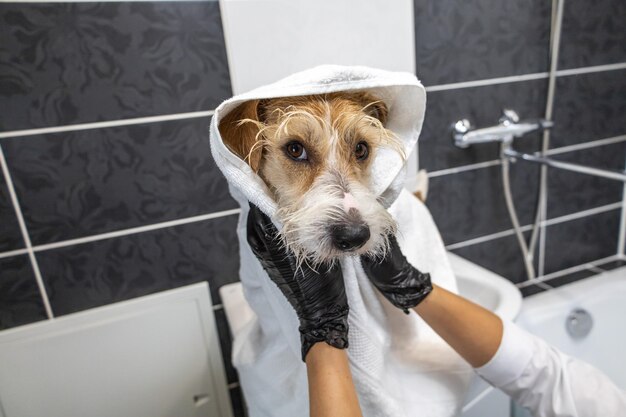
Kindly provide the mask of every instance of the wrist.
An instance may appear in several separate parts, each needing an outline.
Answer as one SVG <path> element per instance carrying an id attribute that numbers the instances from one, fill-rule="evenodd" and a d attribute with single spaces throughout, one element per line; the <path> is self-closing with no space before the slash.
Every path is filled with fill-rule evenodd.
<path id="1" fill-rule="evenodd" d="M 347 305 L 343 306 L 336 305 L 318 317 L 314 317 L 308 320 L 301 319 L 301 323 L 299 330 L 301 335 L 302 357 L 304 362 L 310 349 L 320 342 L 324 342 L 329 345 L 337 349 L 344 349 L 348 347 L 348 315 L 349 309 Z"/>
<path id="2" fill-rule="evenodd" d="M 432 284 L 432 289 L 419 304 L 414 307 L 413 306 L 413 310 L 420 315 L 432 308 L 432 305 L 436 304 L 438 298 L 439 298 L 441 290 L 436 284 Z"/>
<path id="3" fill-rule="evenodd" d="M 346 355 L 344 350 L 332 346 L 324 342 L 318 342 L 313 344 L 304 360 L 307 366 L 313 366 L 318 367 L 327 366 L 331 367 L 334 361 L 341 358 Z"/>

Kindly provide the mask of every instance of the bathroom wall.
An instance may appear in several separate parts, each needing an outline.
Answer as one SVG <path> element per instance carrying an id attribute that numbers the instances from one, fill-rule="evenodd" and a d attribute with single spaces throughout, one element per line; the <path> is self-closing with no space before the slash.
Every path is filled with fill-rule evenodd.
<path id="1" fill-rule="evenodd" d="M 229 355 L 229 337 L 217 290 L 223 284 L 237 280 L 238 248 L 234 231 L 238 210 L 208 152 L 208 126 L 213 108 L 233 93 L 219 5 L 216 1 L 187 2 L 0 3 L 0 297 L 0 330 L 196 282 L 209 281 L 225 354 Z M 507 277 L 529 294 L 540 289 L 523 283 L 523 267 L 504 202 L 497 145 L 489 144 L 461 150 L 451 145 L 450 124 L 464 116 L 480 126 L 496 123 L 504 106 L 515 109 L 523 118 L 540 117 L 545 113 L 552 9 L 549 1 L 532 0 L 528 2 L 483 0 L 456 2 L 446 0 L 414 0 L 415 67 L 429 94 L 426 119 L 419 146 L 421 167 L 429 171 L 430 191 L 427 203 L 449 249 Z M 556 158 L 605 168 L 624 169 L 626 149 L 626 8 L 621 0 L 604 0 L 591 5 L 583 0 L 566 0 L 555 100 L 551 152 Z M 623 184 L 550 169 L 548 181 L 548 215 L 537 267 L 547 285 L 558 285 L 622 263 L 624 256 Z M 512 185 L 520 219 L 528 235 L 535 211 L 539 169 L 519 162 L 512 167 Z M 235 372 L 226 360 L 234 408 L 241 414 L 241 400 Z M 534 151 L 540 148 L 539 134 L 518 141 L 520 150 Z"/>
<path id="2" fill-rule="evenodd" d="M 526 276 L 503 196 L 498 144 L 478 145 L 465 150 L 455 148 L 450 138 L 450 125 L 461 118 L 468 118 L 478 127 L 496 124 L 503 108 L 515 109 L 523 119 L 545 116 L 547 96 L 552 9 L 551 1 L 533 0 L 526 2 L 479 0 L 464 2 L 415 0 L 416 72 L 427 87 L 428 101 L 425 125 L 420 140 L 420 167 L 429 170 L 430 192 L 427 203 L 440 229 L 448 249 L 501 274 L 519 285 L 527 295 L 542 288 L 523 282 Z M 582 0 L 566 0 L 562 27 L 553 115 L 555 126 L 551 133 L 550 152 L 555 159 L 622 171 L 625 167 L 626 143 L 626 26 L 626 4 L 618 0 L 605 0 L 592 3 Z M 622 264 L 624 256 L 623 187 L 621 183 L 568 172 L 548 169 L 547 220 L 542 228 L 543 243 L 535 253 L 535 269 L 548 288 Z M 537 166 L 519 161 L 511 167 L 511 183 L 520 221 L 528 237 L 534 220 L 539 182 Z M 536 134 L 516 141 L 516 147 L 528 153 L 541 149 L 541 136 Z"/>

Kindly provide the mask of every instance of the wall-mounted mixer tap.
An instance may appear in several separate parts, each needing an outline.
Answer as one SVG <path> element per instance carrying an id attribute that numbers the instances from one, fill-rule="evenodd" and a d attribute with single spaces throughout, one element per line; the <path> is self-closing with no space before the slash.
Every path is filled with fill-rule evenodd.
<path id="1" fill-rule="evenodd" d="M 517 137 L 521 137 L 529 133 L 550 128 L 554 125 L 551 121 L 541 119 L 535 120 L 521 121 L 517 113 L 513 110 L 505 109 L 497 125 L 484 128 L 474 129 L 469 120 L 465 119 L 460 120 L 455 123 L 453 129 L 453 135 L 455 146 L 462 148 L 466 148 L 474 144 L 492 142 L 508 142 Z"/>
<path id="2" fill-rule="evenodd" d="M 467 148 L 471 145 L 482 143 L 495 142 L 502 142 L 502 157 L 512 161 L 519 160 L 542 164 L 555 168 L 626 182 L 626 173 L 613 171 L 564 162 L 549 158 L 538 153 L 534 154 L 520 153 L 513 148 L 513 139 L 520 137 L 532 132 L 550 129 L 553 125 L 552 121 L 541 119 L 525 121 L 521 121 L 517 113 L 512 110 L 505 109 L 497 125 L 483 128 L 475 129 L 467 119 L 458 120 L 453 126 L 453 139 L 456 146 L 460 148 Z"/>

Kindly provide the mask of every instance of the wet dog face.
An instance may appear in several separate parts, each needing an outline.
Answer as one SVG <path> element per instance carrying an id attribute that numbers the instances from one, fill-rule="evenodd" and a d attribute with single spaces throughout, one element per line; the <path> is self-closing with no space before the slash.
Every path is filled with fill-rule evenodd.
<path id="1" fill-rule="evenodd" d="M 327 262 L 348 254 L 383 253 L 387 245 L 387 235 L 395 230 L 395 222 L 370 191 L 370 168 L 377 151 L 382 147 L 390 147 L 402 154 L 402 150 L 395 136 L 384 127 L 387 111 L 385 105 L 367 93 L 335 93 L 325 95 L 280 98 L 244 103 L 227 115 L 220 123 L 220 131 L 224 141 L 231 150 L 247 162 L 264 180 L 273 194 L 279 208 L 278 215 L 283 227 L 281 234 L 286 245 L 299 257 L 315 264 Z"/>

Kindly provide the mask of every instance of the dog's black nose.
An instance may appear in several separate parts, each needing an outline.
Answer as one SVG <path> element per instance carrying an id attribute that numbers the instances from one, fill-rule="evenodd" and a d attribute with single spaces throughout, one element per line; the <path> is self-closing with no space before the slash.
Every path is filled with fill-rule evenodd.
<path id="1" fill-rule="evenodd" d="M 368 226 L 363 223 L 358 223 L 354 224 L 336 225 L 332 227 L 331 234 L 332 241 L 336 248 L 345 251 L 355 250 L 363 246 L 367 242 L 370 237 L 370 231 Z"/>

